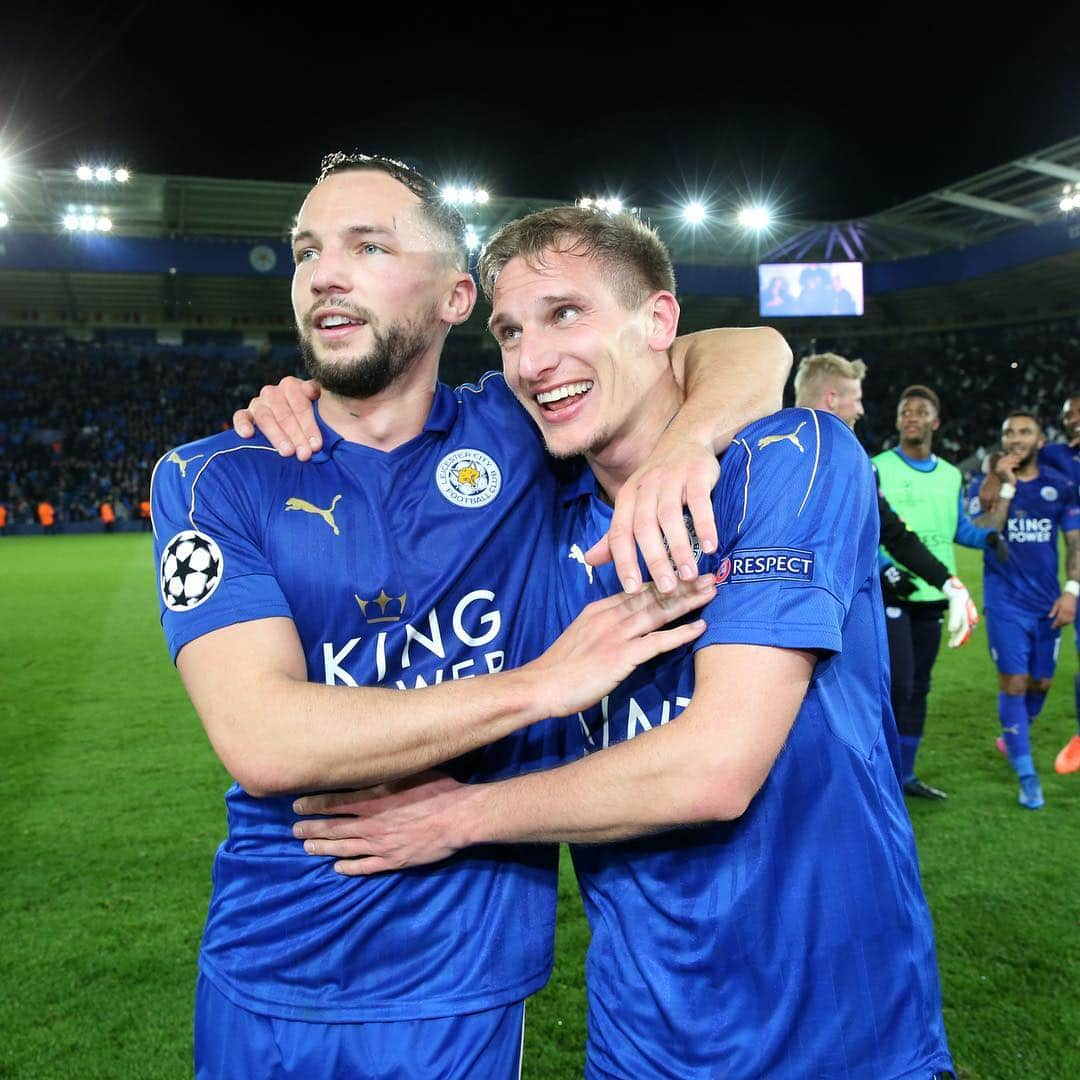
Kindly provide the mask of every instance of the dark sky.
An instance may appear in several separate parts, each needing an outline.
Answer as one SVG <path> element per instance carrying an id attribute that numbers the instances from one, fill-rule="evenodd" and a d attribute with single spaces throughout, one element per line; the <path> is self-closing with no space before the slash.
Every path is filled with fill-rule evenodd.
<path id="1" fill-rule="evenodd" d="M 406 3 L 381 16 L 364 5 L 292 5 L 293 18 L 205 14 L 193 5 L 106 1 L 77 11 L 15 1 L 0 16 L 0 141 L 30 166 L 73 166 L 79 159 L 121 158 L 142 172 L 307 181 L 329 149 L 356 148 L 404 157 L 440 179 L 457 174 L 503 194 L 563 199 L 615 189 L 633 204 L 655 205 L 702 191 L 719 207 L 763 194 L 792 214 L 814 218 L 848 218 L 879 210 L 1080 133 L 1080 16 L 1054 15 L 1052 5 L 1023 8 L 998 21 L 984 8 L 975 21 L 914 12 L 911 5 L 867 5 L 849 18 L 836 6 L 827 17 L 784 22 L 781 7 L 696 30 L 682 5 L 620 19 L 620 31 L 563 5 L 538 6 L 522 28 L 524 6 L 509 7 L 494 31 L 479 30 L 479 17 L 457 4 L 434 16 Z"/>

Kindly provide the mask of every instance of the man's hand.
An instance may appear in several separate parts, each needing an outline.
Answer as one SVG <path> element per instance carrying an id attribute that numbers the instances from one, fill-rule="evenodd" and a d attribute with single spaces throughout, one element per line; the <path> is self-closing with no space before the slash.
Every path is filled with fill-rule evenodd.
<path id="1" fill-rule="evenodd" d="M 953 576 L 946 581 L 942 589 L 949 602 L 947 625 L 949 636 L 948 644 L 950 648 L 957 648 L 963 645 L 970 639 L 972 632 L 979 622 L 979 615 L 968 590 L 958 578 Z"/>
<path id="2" fill-rule="evenodd" d="M 441 861 L 466 845 L 460 824 L 467 810 L 470 788 L 434 770 L 396 783 L 358 791 L 304 797 L 294 803 L 293 809 L 299 815 L 339 815 L 300 821 L 293 826 L 294 836 L 304 840 L 304 850 L 309 854 L 337 858 L 334 869 L 345 876 L 361 876 Z"/>
<path id="3" fill-rule="evenodd" d="M 1002 483 L 1016 484 L 1016 470 L 1020 462 L 1020 455 L 1011 452 L 1002 454 L 996 461 L 993 467 L 993 475 Z"/>
<path id="4" fill-rule="evenodd" d="M 617 495 L 611 525 L 606 535 L 585 554 L 586 561 L 595 566 L 614 561 L 617 574 L 626 592 L 635 593 L 641 586 L 637 549 L 643 554 L 651 578 L 662 594 L 674 590 L 678 579 L 691 582 L 698 573 L 685 507 L 702 551 L 715 552 L 718 538 L 710 494 L 719 477 L 719 463 L 712 450 L 697 443 L 670 438 L 664 434 L 647 462 L 627 479 Z"/>
<path id="5" fill-rule="evenodd" d="M 1075 622 L 1076 616 L 1077 598 L 1070 593 L 1063 591 L 1053 605 L 1048 614 L 1052 620 L 1052 628 L 1056 630 Z"/>
<path id="6" fill-rule="evenodd" d="M 613 690 L 639 666 L 665 652 L 692 642 L 705 630 L 705 623 L 699 620 L 662 629 L 665 625 L 708 603 L 715 596 L 715 577 L 707 573 L 688 583 L 683 581 L 672 594 L 660 594 L 652 585 L 636 594 L 620 593 L 589 604 L 543 654 L 520 669 L 536 679 L 546 715 L 559 717 L 572 715 L 595 704 Z"/>
<path id="7" fill-rule="evenodd" d="M 275 386 L 264 386 L 257 397 L 253 398 L 246 409 L 237 410 L 233 416 L 233 428 L 243 439 L 253 436 L 256 427 L 278 451 L 281 456 L 288 457 L 295 453 L 299 460 L 306 461 L 322 447 L 322 436 L 316 421 L 312 403 L 320 396 L 321 388 L 315 380 L 301 380 L 293 376 L 286 376 Z"/>
<path id="8" fill-rule="evenodd" d="M 904 601 L 915 592 L 917 587 L 911 573 L 894 564 L 890 564 L 881 571 L 881 581 L 883 593 L 886 601 Z"/>

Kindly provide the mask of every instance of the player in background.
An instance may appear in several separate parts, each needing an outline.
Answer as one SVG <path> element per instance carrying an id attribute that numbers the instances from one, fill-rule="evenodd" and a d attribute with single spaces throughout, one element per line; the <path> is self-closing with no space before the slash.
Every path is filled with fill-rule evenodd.
<path id="1" fill-rule="evenodd" d="M 1060 419 L 1066 442 L 1045 444 L 1039 451 L 1039 463 L 1048 465 L 1070 478 L 1080 498 L 1080 391 L 1070 395 L 1063 404 Z M 1074 696 L 1077 731 L 1057 755 L 1055 762 L 1055 770 L 1062 774 L 1077 772 L 1080 768 L 1080 639 L 1074 623 L 1074 637 L 1078 652 L 1078 669 L 1074 676 Z"/>
<path id="2" fill-rule="evenodd" d="M 440 761 L 463 781 L 509 775 L 550 762 L 556 729 L 543 718 L 564 712 L 567 692 L 593 700 L 645 655 L 699 633 L 692 623 L 655 634 L 655 627 L 711 594 L 687 581 L 661 601 L 653 589 L 596 605 L 548 649 L 547 582 L 535 569 L 550 562 L 554 478 L 541 444 L 499 375 L 455 392 L 436 381 L 445 334 L 468 317 L 476 297 L 464 245 L 464 224 L 428 179 L 389 159 L 333 155 L 301 208 L 294 233 L 293 307 L 303 352 L 325 390 L 317 417 L 320 448 L 306 466 L 228 432 L 172 451 L 155 468 L 152 495 L 163 626 L 180 674 L 219 757 L 237 781 L 226 794 L 230 833 L 217 854 L 196 999 L 196 1074 L 201 1077 L 372 1075 L 503 1078 L 518 1075 L 524 998 L 544 983 L 550 970 L 557 874 L 555 853 L 502 846 L 426 871 L 355 884 L 310 861 L 292 838 L 294 793 L 389 781 Z M 716 428 L 736 420 L 721 398 L 702 402 L 706 424 L 690 405 L 672 423 L 664 485 L 682 492 L 692 469 L 672 471 L 675 460 L 708 459 L 715 477 Z M 779 399 L 787 363 L 773 364 L 769 334 L 736 335 L 735 368 L 701 357 L 711 384 L 756 382 L 742 400 Z M 655 518 L 639 522 L 651 544 L 660 533 Z"/>
<path id="3" fill-rule="evenodd" d="M 881 523 L 881 545 L 890 557 L 903 565 L 890 561 L 882 569 L 882 587 L 886 602 L 907 599 L 916 589 L 914 574 L 942 591 L 948 601 L 947 629 L 950 647 L 959 647 L 967 642 L 978 623 L 978 613 L 966 587 L 942 562 L 933 555 L 891 507 L 879 488 L 878 493 L 878 510 Z M 862 359 L 851 360 L 834 353 L 806 355 L 800 362 L 794 381 L 796 406 L 823 410 L 839 417 L 853 430 L 864 414 L 862 403 L 862 384 L 867 368 Z"/>
<path id="4" fill-rule="evenodd" d="M 898 446 L 872 457 L 878 476 L 879 490 L 931 553 L 955 575 L 954 542 L 981 550 L 997 541 L 993 530 L 974 526 L 965 513 L 963 479 L 959 469 L 932 453 L 933 435 L 940 425 L 940 401 L 933 389 L 915 384 L 902 391 L 897 410 Z M 941 589 L 915 575 L 915 590 L 903 600 L 895 600 L 886 610 L 892 685 L 892 700 L 900 736 L 901 767 L 906 795 L 936 800 L 947 799 L 945 792 L 918 779 L 915 768 L 917 754 L 924 733 L 932 669 L 940 648 L 942 617 L 949 601 Z"/>
<path id="5" fill-rule="evenodd" d="M 1019 805 L 1032 810 L 1044 806 L 1044 797 L 1031 753 L 1030 727 L 1043 707 L 1056 667 L 1062 626 L 1075 622 L 1076 597 L 1080 590 L 1080 507 L 1071 478 L 1039 462 L 1038 453 L 1044 441 L 1040 422 L 1028 411 L 1011 412 L 1002 425 L 1002 454 L 996 460 L 992 477 L 972 479 L 968 504 L 977 524 L 1001 530 L 1008 543 L 1009 556 L 1004 565 L 988 554 L 984 558 L 984 599 L 991 655 L 999 673 L 998 711 L 1005 750 L 1020 782 Z M 1059 529 L 1065 535 L 1068 580 L 1063 591 L 1059 590 L 1057 559 Z"/>
<path id="6" fill-rule="evenodd" d="M 928 1080 L 952 1070 L 942 1022 L 931 925 L 919 878 L 912 832 L 895 769 L 877 555 L 876 487 L 868 459 L 848 428 L 834 416 L 791 408 L 746 427 L 727 453 L 713 499 L 721 546 L 699 562 L 718 576 L 716 598 L 704 612 L 709 628 L 696 644 L 649 663 L 570 725 L 572 764 L 500 783 L 459 786 L 446 777 L 424 777 L 395 796 L 382 791 L 301 799 L 301 813 L 351 812 L 363 816 L 304 821 L 296 827 L 311 853 L 340 855 L 342 872 L 366 874 L 437 860 L 470 843 L 570 840 L 592 932 L 587 967 L 589 1080 L 707 1077 L 872 1077 L 876 1080 Z M 572 557 L 608 529 L 613 501 L 657 441 L 682 397 L 665 356 L 679 317 L 670 262 L 656 235 L 632 217 L 565 207 L 532 215 L 497 232 L 480 259 L 481 282 L 493 297 L 491 328 L 501 347 L 508 381 L 558 457 L 584 454 L 588 467 L 562 487 L 555 572 L 563 621 L 595 597 L 617 595 L 621 583 L 609 567 L 587 567 Z"/>

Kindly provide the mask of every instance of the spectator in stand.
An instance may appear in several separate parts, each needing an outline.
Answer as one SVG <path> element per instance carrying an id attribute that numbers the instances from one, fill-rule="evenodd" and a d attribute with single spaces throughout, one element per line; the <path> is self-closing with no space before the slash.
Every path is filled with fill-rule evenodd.
<path id="1" fill-rule="evenodd" d="M 144 497 L 139 503 L 139 514 L 142 531 L 151 531 L 152 527 L 151 520 L 151 505 L 150 500 Z"/>
<path id="2" fill-rule="evenodd" d="M 110 533 L 114 531 L 116 519 L 116 514 L 110 501 L 105 501 L 100 504 L 99 513 L 105 532 Z"/>
<path id="3" fill-rule="evenodd" d="M 6 505 L 0 502 L 0 535 L 4 535 L 6 532 L 8 516 L 8 511 Z"/>

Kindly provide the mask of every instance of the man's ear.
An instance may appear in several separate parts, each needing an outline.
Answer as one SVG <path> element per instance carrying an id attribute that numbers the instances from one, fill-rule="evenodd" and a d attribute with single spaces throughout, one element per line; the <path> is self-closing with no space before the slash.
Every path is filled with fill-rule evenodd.
<path id="1" fill-rule="evenodd" d="M 680 307 L 674 295 L 664 289 L 654 294 L 650 301 L 651 328 L 649 338 L 649 345 L 652 350 L 667 352 L 678 333 L 678 326 L 680 315 Z"/>
<path id="2" fill-rule="evenodd" d="M 475 305 L 477 297 L 477 290 L 475 282 L 470 274 L 462 272 L 457 274 L 449 291 L 444 298 L 440 315 L 443 321 L 452 326 L 461 324 L 467 320 Z"/>

